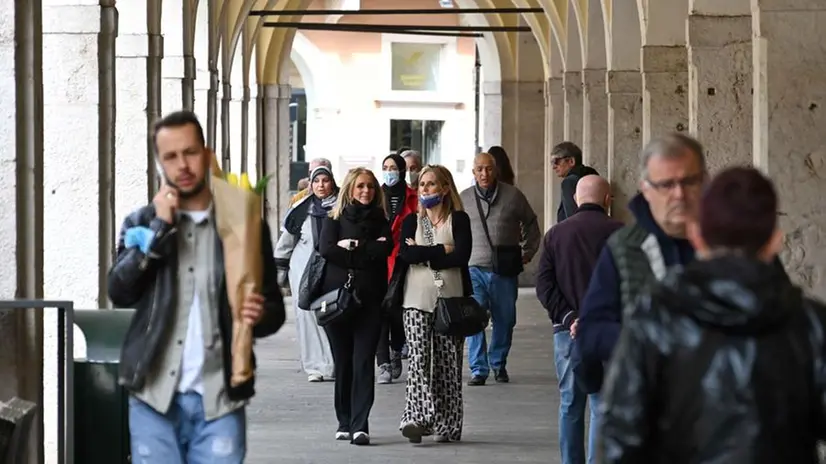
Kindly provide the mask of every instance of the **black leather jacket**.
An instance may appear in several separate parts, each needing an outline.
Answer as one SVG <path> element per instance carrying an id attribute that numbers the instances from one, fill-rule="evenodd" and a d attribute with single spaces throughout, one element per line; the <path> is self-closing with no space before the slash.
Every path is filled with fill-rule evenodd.
<path id="1" fill-rule="evenodd" d="M 777 266 L 739 257 L 720 257 L 690 264 L 683 273 L 674 272 L 642 298 L 624 325 L 602 392 L 602 429 L 600 433 L 599 462 L 646 464 L 715 463 L 737 464 L 770 463 L 817 463 L 816 441 L 826 437 L 826 308 L 803 295 Z"/>
<path id="2" fill-rule="evenodd" d="M 174 314 L 177 282 L 176 228 L 155 217 L 154 207 L 150 205 L 139 209 L 128 216 L 122 226 L 118 243 L 116 260 L 108 276 L 108 295 L 115 307 L 135 308 L 136 312 L 123 342 L 119 370 L 119 383 L 129 390 L 138 392 L 143 386 L 148 372 L 158 352 L 164 349 L 165 330 Z M 262 294 L 266 300 L 264 317 L 254 328 L 254 336 L 259 338 L 274 334 L 285 322 L 285 313 L 283 299 L 276 282 L 277 271 L 273 259 L 273 252 L 269 228 L 263 222 L 262 241 L 264 272 Z M 254 377 L 247 382 L 236 387 L 230 387 L 231 357 L 232 316 L 226 293 L 222 245 L 220 239 L 216 239 L 216 252 L 215 279 L 221 295 L 219 306 L 219 328 L 223 342 L 224 377 L 229 398 L 236 401 L 246 399 L 254 395 Z M 126 230 L 135 226 L 149 227 L 155 234 L 149 253 L 145 254 L 135 247 L 125 248 L 124 241 Z"/>

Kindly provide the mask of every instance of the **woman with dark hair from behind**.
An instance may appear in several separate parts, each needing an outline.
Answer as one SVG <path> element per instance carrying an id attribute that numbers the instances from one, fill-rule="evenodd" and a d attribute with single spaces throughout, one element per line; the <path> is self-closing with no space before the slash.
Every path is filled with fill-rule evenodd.
<path id="1" fill-rule="evenodd" d="M 777 196 L 771 181 L 753 168 L 732 168 L 716 176 L 702 197 L 698 224 L 691 224 L 687 232 L 699 259 L 653 286 L 626 318 L 602 392 L 599 463 L 682 463 L 705 462 L 748 463 L 818 463 L 817 441 L 826 438 L 826 307 L 806 297 L 773 262 L 784 242 L 777 223 Z"/>
<path id="2" fill-rule="evenodd" d="M 510 185 L 514 185 L 515 181 L 515 174 L 506 151 L 500 146 L 491 146 L 488 151 L 489 154 L 493 156 L 494 159 L 499 172 L 497 180 Z"/>

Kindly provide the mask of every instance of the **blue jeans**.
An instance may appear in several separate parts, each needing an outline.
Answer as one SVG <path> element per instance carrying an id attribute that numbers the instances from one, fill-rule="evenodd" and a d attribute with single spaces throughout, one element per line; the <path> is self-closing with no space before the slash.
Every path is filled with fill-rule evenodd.
<path id="1" fill-rule="evenodd" d="M 240 408 L 215 420 L 205 421 L 203 403 L 200 393 L 176 393 L 166 414 L 161 414 L 135 397 L 129 396 L 129 419 L 131 443 L 132 462 L 138 464 L 152 464 L 162 462 L 166 464 L 240 464 L 244 461 L 246 450 L 246 427 L 245 408 Z"/>
<path id="2" fill-rule="evenodd" d="M 472 375 L 487 378 L 491 368 L 495 371 L 506 368 L 507 358 L 512 342 L 513 330 L 516 324 L 516 303 L 518 292 L 518 282 L 516 277 L 504 277 L 476 267 L 470 267 L 469 270 L 473 288 L 473 297 L 481 306 L 489 309 L 491 315 L 492 331 L 490 347 L 488 348 L 485 330 L 467 338 L 469 364 Z"/>
<path id="3" fill-rule="evenodd" d="M 599 394 L 586 395 L 577 385 L 570 364 L 570 354 L 573 343 L 569 331 L 561 331 L 554 334 L 554 358 L 560 394 L 559 419 L 559 438 L 562 464 L 585 464 L 584 435 L 585 422 L 584 417 L 586 401 L 590 404 L 590 421 L 588 445 L 588 464 L 596 463 L 596 438 L 599 420 L 598 410 L 599 404 Z"/>

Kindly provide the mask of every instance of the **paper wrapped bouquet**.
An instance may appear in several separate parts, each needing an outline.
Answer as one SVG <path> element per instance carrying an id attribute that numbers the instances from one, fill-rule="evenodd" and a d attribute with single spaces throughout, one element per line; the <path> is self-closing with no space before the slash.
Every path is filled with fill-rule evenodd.
<path id="1" fill-rule="evenodd" d="M 242 173 L 240 178 L 232 173 L 224 173 L 213 156 L 211 186 L 213 197 L 217 231 L 222 242 L 227 294 L 232 313 L 232 347 L 231 386 L 236 387 L 253 377 L 252 357 L 253 327 L 242 319 L 241 312 L 246 297 L 251 293 L 261 291 L 263 275 L 262 250 L 262 197 L 270 176 L 261 177 L 253 188 L 246 173 Z"/>

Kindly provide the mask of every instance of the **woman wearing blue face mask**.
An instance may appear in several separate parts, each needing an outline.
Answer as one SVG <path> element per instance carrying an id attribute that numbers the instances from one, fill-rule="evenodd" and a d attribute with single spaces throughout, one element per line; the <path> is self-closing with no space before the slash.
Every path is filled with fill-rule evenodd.
<path id="1" fill-rule="evenodd" d="M 470 220 L 463 207 L 450 172 L 444 166 L 427 166 L 420 173 L 418 190 L 420 206 L 418 212 L 407 217 L 402 225 L 399 258 L 385 301 L 401 301 L 405 333 L 410 351 L 405 405 L 400 428 L 403 435 L 413 443 L 420 443 L 423 436 L 433 435 L 437 443 L 461 440 L 463 419 L 462 382 L 463 338 L 443 335 L 434 331 L 435 309 L 438 296 L 448 298 L 470 296 L 473 291 L 468 268 L 472 245 Z M 437 275 L 441 285 L 441 291 L 436 286 Z"/>
<path id="2" fill-rule="evenodd" d="M 399 250 L 399 239 L 401 232 L 403 220 L 409 215 L 416 212 L 418 205 L 416 190 L 408 187 L 406 180 L 406 163 L 403 157 L 393 154 L 383 159 L 382 170 L 383 183 L 382 188 L 385 199 L 385 208 L 388 214 L 388 220 L 391 226 L 394 248 L 388 259 L 388 282 L 393 273 L 394 267 Z M 376 360 L 380 370 L 377 380 L 378 384 L 388 384 L 402 375 L 402 353 L 405 343 L 404 329 L 399 310 L 392 310 L 385 313 L 377 351 Z"/>

